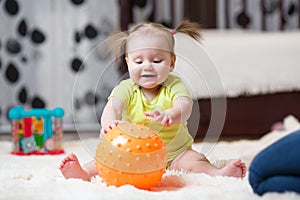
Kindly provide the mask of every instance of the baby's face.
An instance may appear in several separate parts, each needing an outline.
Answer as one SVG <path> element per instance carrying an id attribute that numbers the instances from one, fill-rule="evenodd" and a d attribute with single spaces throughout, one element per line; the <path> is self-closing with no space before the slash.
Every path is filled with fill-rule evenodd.
<path id="1" fill-rule="evenodd" d="M 126 60 L 128 67 L 129 73 L 132 80 L 143 88 L 148 89 L 153 89 L 157 87 L 165 81 L 168 77 L 169 73 L 173 70 L 176 58 L 175 55 L 170 52 L 170 48 L 168 42 L 165 37 L 161 36 L 155 36 L 151 37 L 142 35 L 140 36 L 135 36 L 128 41 Z"/>

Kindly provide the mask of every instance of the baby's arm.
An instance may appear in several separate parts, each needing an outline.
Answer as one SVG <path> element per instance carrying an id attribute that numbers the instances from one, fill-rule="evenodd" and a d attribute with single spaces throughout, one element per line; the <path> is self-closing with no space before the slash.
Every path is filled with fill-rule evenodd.
<path id="1" fill-rule="evenodd" d="M 121 100 L 115 97 L 111 97 L 107 103 L 103 111 L 103 113 L 101 119 L 101 125 L 102 129 L 101 133 L 103 130 L 107 130 L 110 126 L 114 125 L 117 121 L 121 119 L 122 115 L 123 108 L 124 104 Z"/>
<path id="2" fill-rule="evenodd" d="M 145 115 L 151 117 L 156 121 L 158 121 L 165 125 L 169 126 L 173 124 L 177 124 L 186 121 L 190 116 L 191 115 L 193 102 L 192 101 L 189 97 L 181 96 L 176 98 L 173 102 L 173 107 L 164 111 L 160 111 L 156 110 L 151 112 L 146 112 Z"/>

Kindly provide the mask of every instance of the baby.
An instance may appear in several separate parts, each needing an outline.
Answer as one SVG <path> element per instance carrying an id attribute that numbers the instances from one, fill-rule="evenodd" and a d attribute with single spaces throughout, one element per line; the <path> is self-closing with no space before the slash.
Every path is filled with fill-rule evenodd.
<path id="1" fill-rule="evenodd" d="M 101 118 L 102 134 L 106 134 L 107 130 L 112 128 L 120 121 L 138 123 L 147 125 L 156 130 L 166 145 L 168 156 L 168 169 L 175 170 L 183 170 L 198 173 L 205 173 L 212 176 L 228 176 L 241 178 L 245 176 L 246 172 L 246 165 L 238 159 L 231 162 L 222 168 L 217 168 L 209 162 L 205 155 L 192 149 L 193 139 L 189 133 L 187 126 L 187 121 L 191 114 L 192 110 L 192 101 L 188 90 L 180 78 L 170 74 L 174 69 L 176 58 L 174 51 L 174 46 L 175 42 L 174 35 L 179 32 L 187 35 L 196 40 L 200 40 L 199 25 L 185 20 L 178 25 L 175 30 L 170 31 L 161 24 L 153 23 L 140 24 L 128 33 L 121 33 L 111 36 L 111 41 L 113 41 L 111 48 L 116 54 L 120 54 L 121 50 L 125 49 L 125 58 L 128 68 L 130 78 L 121 82 L 112 92 L 105 107 Z M 74 154 L 69 154 L 60 164 L 60 169 L 65 178 L 78 178 L 89 181 L 91 177 L 97 175 L 96 165 L 94 160 L 89 162 L 83 166 L 80 165 L 78 159 Z"/>

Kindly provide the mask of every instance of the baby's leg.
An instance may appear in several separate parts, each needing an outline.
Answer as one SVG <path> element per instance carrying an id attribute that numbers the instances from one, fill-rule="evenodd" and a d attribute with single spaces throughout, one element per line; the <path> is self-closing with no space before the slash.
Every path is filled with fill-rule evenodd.
<path id="1" fill-rule="evenodd" d="M 62 161 L 59 167 L 59 168 L 66 179 L 71 178 L 76 178 L 81 179 L 86 181 L 90 181 L 90 178 L 95 175 L 97 174 L 95 163 L 96 162 L 92 161 L 88 163 L 83 167 L 81 167 L 77 157 L 73 154 L 71 154 L 62 160 Z"/>
<path id="2" fill-rule="evenodd" d="M 221 176 L 242 177 L 244 177 L 246 173 L 246 167 L 244 163 L 243 163 L 239 160 L 235 160 L 231 162 L 224 167 L 220 169 L 211 164 L 206 157 L 202 154 L 192 150 L 186 150 L 174 159 L 174 160 L 171 164 L 170 169 L 180 170 L 184 170 L 196 173 L 205 173 L 212 176 L 220 175 Z"/>

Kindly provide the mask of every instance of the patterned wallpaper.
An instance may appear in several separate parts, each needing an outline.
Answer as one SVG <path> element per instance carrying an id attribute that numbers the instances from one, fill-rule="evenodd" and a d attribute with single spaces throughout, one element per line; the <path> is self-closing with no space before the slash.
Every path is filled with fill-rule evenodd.
<path id="1" fill-rule="evenodd" d="M 73 124 L 73 113 L 77 113 L 78 120 L 87 123 L 94 123 L 98 121 L 99 114 L 94 113 L 100 113 L 111 90 L 118 81 L 120 76 L 116 66 L 108 67 L 108 55 L 102 48 L 101 44 L 107 37 L 109 33 L 118 28 L 118 0 L 109 1 L 101 0 L 93 1 L 89 0 L 28 0 L 24 1 L 18 0 L 0 0 L 0 7 L 0 129 L 9 124 L 7 113 L 10 108 L 16 105 L 21 105 L 38 108 L 46 108 L 63 107 L 66 112 L 63 122 Z M 92 76 L 96 73 L 102 74 L 101 79 Z"/>

